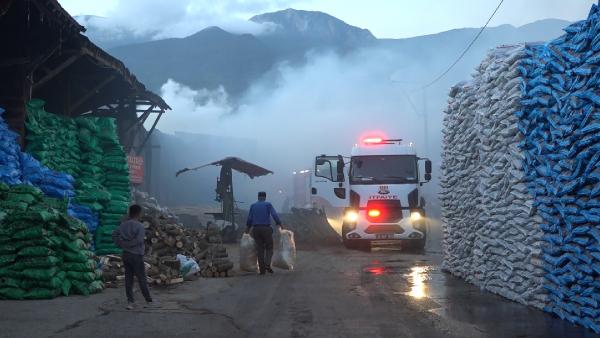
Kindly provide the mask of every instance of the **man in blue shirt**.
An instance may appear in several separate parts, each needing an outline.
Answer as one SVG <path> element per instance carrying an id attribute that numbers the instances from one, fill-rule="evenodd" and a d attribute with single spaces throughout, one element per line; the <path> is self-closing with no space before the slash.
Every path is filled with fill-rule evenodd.
<path id="1" fill-rule="evenodd" d="M 273 230 L 271 227 L 271 216 L 278 227 L 282 228 L 282 224 L 280 219 L 271 203 L 266 201 L 266 192 L 258 192 L 258 201 L 251 205 L 247 221 L 247 228 L 246 233 L 252 233 L 252 237 L 255 239 L 260 274 L 264 275 L 266 271 L 273 273 L 271 266 L 271 260 L 273 253 Z"/>

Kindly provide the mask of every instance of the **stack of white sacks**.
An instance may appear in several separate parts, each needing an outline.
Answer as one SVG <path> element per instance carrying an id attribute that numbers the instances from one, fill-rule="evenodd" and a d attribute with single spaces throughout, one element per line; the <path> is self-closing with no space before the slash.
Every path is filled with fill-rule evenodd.
<path id="1" fill-rule="evenodd" d="M 441 200 L 443 208 L 442 219 L 444 226 L 444 269 L 484 289 L 521 303 L 542 309 L 547 302 L 547 295 L 543 285 L 542 237 L 543 233 L 539 226 L 542 219 L 532 211 L 533 201 L 528 193 L 524 177 L 523 164 L 524 156 L 518 145 L 524 138 L 518 128 L 518 119 L 515 113 L 520 107 L 522 78 L 517 68 L 524 57 L 524 45 L 503 46 L 491 51 L 476 71 L 471 82 L 461 83 L 452 88 L 444 120 L 444 133 L 442 159 Z"/>

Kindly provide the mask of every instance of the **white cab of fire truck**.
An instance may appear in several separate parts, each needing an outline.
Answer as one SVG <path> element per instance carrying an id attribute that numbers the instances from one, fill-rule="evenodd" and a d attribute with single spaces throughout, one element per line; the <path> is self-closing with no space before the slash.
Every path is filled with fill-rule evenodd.
<path id="1" fill-rule="evenodd" d="M 425 200 L 421 193 L 421 186 L 431 179 L 431 160 L 417 157 L 413 144 L 405 144 L 399 139 L 383 139 L 379 137 L 369 137 L 354 146 L 349 161 L 341 155 L 333 156 L 322 155 L 316 157 L 312 180 L 311 190 L 313 206 L 325 211 L 328 218 L 341 220 L 341 235 L 346 248 L 360 248 L 372 244 L 392 244 L 407 245 L 413 248 L 421 249 L 425 247 L 427 232 L 426 227 Z"/>

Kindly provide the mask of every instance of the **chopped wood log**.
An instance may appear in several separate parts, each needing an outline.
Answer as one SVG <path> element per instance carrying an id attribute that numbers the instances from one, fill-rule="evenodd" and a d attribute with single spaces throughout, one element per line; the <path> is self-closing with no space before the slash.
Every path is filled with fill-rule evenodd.
<path id="1" fill-rule="evenodd" d="M 184 279 L 180 277 L 178 278 L 176 278 L 172 279 L 166 283 L 169 285 L 177 284 L 185 282 L 184 281 Z"/>

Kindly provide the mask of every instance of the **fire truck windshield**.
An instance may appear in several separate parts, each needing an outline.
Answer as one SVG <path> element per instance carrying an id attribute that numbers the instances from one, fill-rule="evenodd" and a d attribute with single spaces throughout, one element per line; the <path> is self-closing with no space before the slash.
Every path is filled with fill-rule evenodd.
<path id="1" fill-rule="evenodd" d="M 413 184 L 418 182 L 418 170 L 417 159 L 415 155 L 370 155 L 368 156 L 358 156 L 352 157 L 350 171 L 350 184 Z"/>

